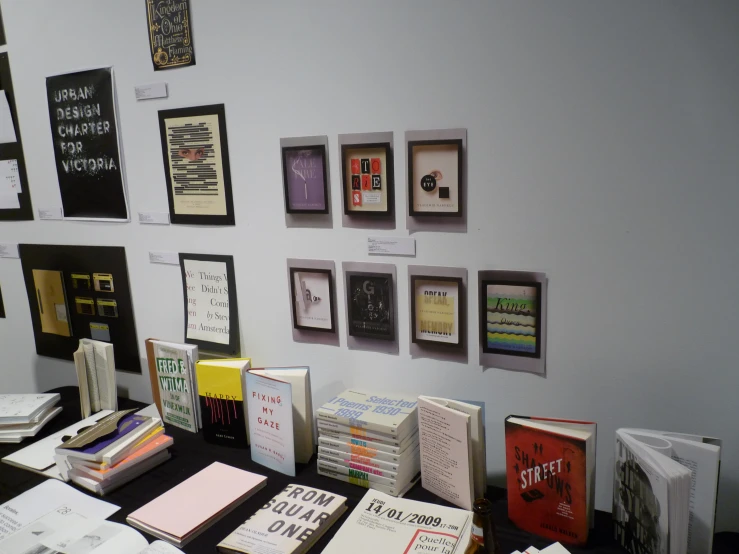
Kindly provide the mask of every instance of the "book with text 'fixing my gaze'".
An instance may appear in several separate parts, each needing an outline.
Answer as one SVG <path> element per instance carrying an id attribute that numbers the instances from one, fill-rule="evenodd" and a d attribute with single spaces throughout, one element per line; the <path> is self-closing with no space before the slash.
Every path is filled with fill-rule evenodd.
<path id="1" fill-rule="evenodd" d="M 196 371 L 198 398 L 202 419 L 202 427 L 205 440 L 215 444 L 243 448 L 247 448 L 247 419 L 242 386 L 242 372 L 250 367 L 250 359 L 238 359 L 202 360 L 196 363 Z"/>
<path id="2" fill-rule="evenodd" d="M 524 530 L 558 542 L 583 545 L 587 542 L 589 530 L 593 526 L 594 508 L 596 437 L 596 424 L 588 422 L 519 416 L 509 416 L 505 421 L 506 461 L 508 500 L 508 514 L 511 521 Z"/>

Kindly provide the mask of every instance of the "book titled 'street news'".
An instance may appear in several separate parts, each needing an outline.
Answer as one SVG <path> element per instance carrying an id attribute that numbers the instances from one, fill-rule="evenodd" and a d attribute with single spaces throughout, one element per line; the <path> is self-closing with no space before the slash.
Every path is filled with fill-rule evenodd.
<path id="1" fill-rule="evenodd" d="M 317 414 L 319 421 L 323 420 L 354 428 L 382 433 L 395 437 L 404 437 L 417 427 L 417 412 L 418 398 L 409 395 L 391 394 L 379 394 L 360 390 L 350 389 L 335 397 L 318 409 Z"/>

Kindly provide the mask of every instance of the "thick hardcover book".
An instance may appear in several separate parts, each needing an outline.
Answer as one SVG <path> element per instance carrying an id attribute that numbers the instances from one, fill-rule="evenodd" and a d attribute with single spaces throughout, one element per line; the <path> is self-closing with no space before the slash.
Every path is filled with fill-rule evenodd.
<path id="1" fill-rule="evenodd" d="M 246 359 L 230 359 L 226 360 L 218 360 L 198 361 L 196 365 L 197 385 L 202 421 L 203 432 L 205 440 L 211 443 L 242 448 L 247 448 L 247 434 L 246 415 L 242 387 L 242 371 L 249 367 L 250 361 Z"/>
<path id="2" fill-rule="evenodd" d="M 593 503 L 595 448 L 595 424 L 580 422 L 510 416 L 505 422 L 506 459 L 508 500 L 508 514 L 511 521 L 523 530 L 563 543 L 582 545 L 586 543 L 594 511 Z"/>
<path id="3" fill-rule="evenodd" d="M 285 489 L 266 504 L 220 543 L 217 547 L 219 552 L 228 553 L 250 554 L 259 552 L 277 554 L 301 554 L 310 549 L 313 545 L 339 518 L 346 510 L 346 498 L 338 495 L 309 487 L 288 484 Z"/>
<path id="4" fill-rule="evenodd" d="M 318 421 L 324 421 L 349 427 L 380 433 L 398 438 L 403 438 L 414 431 L 417 427 L 417 408 L 418 400 L 415 396 L 396 394 L 385 394 L 349 389 L 329 401 L 318 409 L 317 413 Z"/>

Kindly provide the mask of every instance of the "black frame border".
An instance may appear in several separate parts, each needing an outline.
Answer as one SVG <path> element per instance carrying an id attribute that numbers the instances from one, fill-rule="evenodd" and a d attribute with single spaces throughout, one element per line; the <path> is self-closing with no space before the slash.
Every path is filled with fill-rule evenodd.
<path id="1" fill-rule="evenodd" d="M 411 339 L 412 343 L 437 347 L 448 348 L 454 350 L 463 349 L 466 342 L 466 296 L 464 293 L 464 279 L 457 277 L 422 275 L 415 274 L 411 276 Z M 459 308 L 459 321 L 458 325 L 459 333 L 459 339 L 457 343 L 450 343 L 417 338 L 416 335 L 416 287 L 418 281 L 435 281 L 456 284 L 458 288 Z"/>
<path id="2" fill-rule="evenodd" d="M 529 281 L 498 279 L 483 279 L 480 281 L 479 302 L 479 325 L 480 341 L 483 353 L 508 355 L 536 359 L 541 359 L 541 346 L 542 332 L 541 309 L 542 283 L 539 281 Z M 486 289 L 488 285 L 502 285 L 528 287 L 535 287 L 537 291 L 536 307 L 537 311 L 536 318 L 536 350 L 534 354 L 507 350 L 503 349 L 491 348 L 487 346 L 487 294 Z"/>
<path id="3" fill-rule="evenodd" d="M 314 144 L 316 145 L 298 146 L 285 146 L 281 147 L 281 153 L 283 173 L 283 180 L 285 211 L 288 214 L 329 214 L 329 207 L 330 201 L 328 187 L 327 159 L 328 153 L 325 144 Z M 300 150 L 320 150 L 322 154 L 323 172 L 324 209 L 296 209 L 290 207 L 290 195 L 289 191 L 286 152 L 289 151 L 298 151 Z"/>
<path id="4" fill-rule="evenodd" d="M 393 274 L 391 273 L 354 271 L 345 271 L 345 283 L 347 308 L 347 328 L 349 336 L 388 341 L 393 341 L 396 337 L 395 307 L 396 297 Z M 388 279 L 390 286 L 390 304 L 389 308 L 391 316 L 391 328 L 387 336 L 383 336 L 375 334 L 367 333 L 354 329 L 352 324 L 351 309 L 352 304 L 351 299 L 351 277 L 363 277 Z"/>
<path id="5" fill-rule="evenodd" d="M 295 329 L 306 331 L 312 331 L 330 333 L 336 333 L 336 319 L 335 290 L 333 281 L 332 270 L 300 267 L 290 267 L 290 275 L 291 307 L 293 327 Z M 295 285 L 295 272 L 324 274 L 328 276 L 329 284 L 329 292 L 331 324 L 331 329 L 301 325 L 297 323 L 297 293 Z"/>
<path id="6" fill-rule="evenodd" d="M 461 139 L 440 139 L 438 140 L 423 140 L 407 141 L 407 148 L 408 180 L 408 201 L 409 215 L 412 217 L 462 217 L 464 210 L 465 189 L 463 180 L 464 174 L 463 168 L 464 158 L 464 141 Z M 413 185 L 414 181 L 413 168 L 413 148 L 416 146 L 426 146 L 428 145 L 456 145 L 458 149 L 458 203 L 459 209 L 455 212 L 434 212 L 418 211 L 414 209 L 414 202 Z"/>
<path id="7" fill-rule="evenodd" d="M 376 143 L 360 143 L 342 144 L 340 149 L 341 161 L 341 174 L 342 194 L 344 210 L 344 214 L 349 216 L 389 218 L 394 217 L 395 207 L 394 166 L 393 149 L 390 142 L 380 142 Z M 351 183 L 347 181 L 346 153 L 350 150 L 364 148 L 384 148 L 386 157 L 387 195 L 387 210 L 383 211 L 371 210 L 373 211 L 355 210 L 350 210 L 350 197 Z"/>

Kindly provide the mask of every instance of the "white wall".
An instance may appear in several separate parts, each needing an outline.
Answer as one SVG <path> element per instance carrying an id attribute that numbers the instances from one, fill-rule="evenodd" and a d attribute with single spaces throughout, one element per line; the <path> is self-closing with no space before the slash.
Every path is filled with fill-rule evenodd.
<path id="1" fill-rule="evenodd" d="M 235 228 L 164 227 L 66 222 L 0 223 L 0 242 L 126 245 L 139 341 L 151 336 L 175 340 L 183 338 L 182 292 L 178 267 L 148 264 L 148 250 L 231 253 L 235 256 L 243 350 L 258 364 L 310 364 L 317 404 L 350 383 L 486 401 L 490 481 L 501 484 L 504 475 L 503 418 L 512 413 L 592 419 L 599 423 L 597 508 L 610 510 L 614 429 L 622 425 L 711 434 L 725 439 L 717 529 L 739 529 L 739 458 L 736 344 L 739 325 L 737 218 L 739 163 L 737 2 L 529 1 L 292 1 L 192 0 L 197 67 L 154 73 L 149 59 L 144 0 L 2 0 L 34 208 L 60 206 L 45 95 L 45 76 L 72 70 L 112 64 L 115 68 L 132 212 L 168 210 L 156 112 L 160 109 L 222 102 L 226 104 L 237 224 Z M 344 311 L 339 308 L 342 348 L 292 343 L 284 262 L 289 256 L 367 262 L 364 242 L 369 231 L 341 228 L 337 133 L 394 130 L 398 206 L 405 206 L 404 130 L 466 126 L 469 134 L 469 230 L 468 234 L 418 233 L 418 257 L 398 259 L 401 355 L 392 356 L 346 350 Z M 549 274 L 548 377 L 481 369 L 477 365 L 477 340 L 471 340 L 469 366 L 408 357 L 407 263 L 468 267 L 472 283 L 479 269 L 541 270 Z M 330 136 L 334 230 L 288 230 L 284 226 L 279 137 L 318 134 Z M 22 391 L 76 383 L 72 363 L 36 357 L 20 262 L 0 259 L 0 280 L 9 318 L 0 321 L 1 390 Z M 136 103 L 133 85 L 161 80 L 170 83 L 170 100 Z M 119 380 L 134 399 L 150 399 L 148 378 L 119 374 Z M 475 330 L 478 315 L 472 286 L 468 325 Z M 402 208 L 395 234 L 406 234 Z"/>

